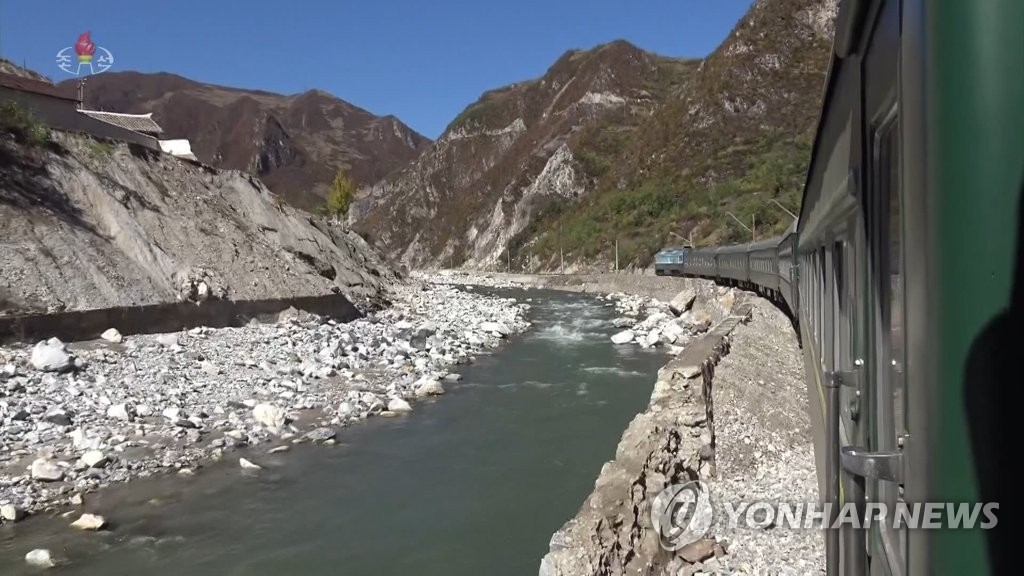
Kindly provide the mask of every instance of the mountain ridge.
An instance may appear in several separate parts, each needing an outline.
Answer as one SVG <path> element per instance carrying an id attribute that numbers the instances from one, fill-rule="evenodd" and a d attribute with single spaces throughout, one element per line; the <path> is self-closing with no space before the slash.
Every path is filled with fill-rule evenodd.
<path id="1" fill-rule="evenodd" d="M 393 115 L 377 116 L 365 109 L 318 89 L 287 95 L 266 91 L 199 82 L 171 72 L 146 73 L 126 71 L 106 73 L 89 77 L 86 87 L 85 104 L 88 108 L 133 113 L 152 112 L 155 120 L 166 130 L 165 138 L 189 138 L 194 153 L 202 161 L 219 168 L 243 170 L 257 175 L 288 202 L 305 210 L 315 210 L 323 204 L 329 185 L 338 169 L 346 169 L 356 183 L 365 184 L 377 181 L 392 170 L 414 158 L 430 140 L 407 126 Z M 63 83 L 78 83 L 74 78 Z"/>
<path id="2" fill-rule="evenodd" d="M 770 200 L 795 209 L 805 173 L 828 61 L 837 0 L 757 0 L 719 46 L 703 60 L 669 58 L 640 50 L 626 41 L 613 41 L 588 50 L 567 50 L 538 78 L 486 91 L 453 120 L 443 134 L 417 159 L 364 190 L 351 217 L 358 229 L 391 257 L 414 267 L 450 266 L 541 271 L 559 268 L 607 270 L 619 255 L 623 267 L 645 267 L 659 248 L 691 235 L 699 246 L 749 240 L 750 235 L 727 216 L 734 212 L 762 235 L 782 232 L 791 222 Z"/>
<path id="3" fill-rule="evenodd" d="M 586 128 L 603 122 L 610 132 L 630 132 L 695 68 L 692 60 L 670 58 L 647 52 L 622 39 L 587 50 L 567 50 L 540 77 L 489 90 L 450 122 L 446 130 L 420 157 L 363 192 L 351 215 L 357 229 L 375 239 L 384 250 L 414 266 L 443 261 L 457 261 L 480 267 L 499 261 L 505 245 L 523 227 L 545 196 L 575 197 L 585 191 L 577 184 L 572 156 L 566 152 Z M 437 230 L 423 229 L 419 221 L 441 219 Z M 530 186 L 541 176 L 546 184 Z"/>

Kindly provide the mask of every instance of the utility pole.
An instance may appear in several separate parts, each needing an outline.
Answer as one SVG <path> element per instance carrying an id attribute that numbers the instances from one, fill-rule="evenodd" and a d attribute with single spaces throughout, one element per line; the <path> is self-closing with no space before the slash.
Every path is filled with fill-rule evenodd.
<path id="1" fill-rule="evenodd" d="M 85 109 L 85 88 L 86 78 L 84 77 L 79 81 L 78 92 L 78 109 Z"/>
<path id="2" fill-rule="evenodd" d="M 560 275 L 564 273 L 564 253 L 562 243 L 562 223 L 560 219 L 559 226 L 559 246 L 560 266 L 559 271 Z"/>
<path id="3" fill-rule="evenodd" d="M 506 249 L 507 257 L 507 272 L 510 272 L 511 268 L 510 248 L 507 245 Z"/>
<path id="4" fill-rule="evenodd" d="M 619 270 L 619 254 L 618 243 L 618 239 L 616 236 L 615 243 L 615 273 L 617 274 Z"/>
<path id="5" fill-rule="evenodd" d="M 727 211 L 726 213 L 734 220 L 743 228 L 752 234 L 753 239 L 754 233 L 753 229 L 747 226 L 739 219 L 732 213 Z"/>

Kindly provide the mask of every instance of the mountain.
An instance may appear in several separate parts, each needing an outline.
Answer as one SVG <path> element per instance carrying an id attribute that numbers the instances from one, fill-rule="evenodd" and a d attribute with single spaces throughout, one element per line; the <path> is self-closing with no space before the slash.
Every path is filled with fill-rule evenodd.
<path id="1" fill-rule="evenodd" d="M 314 90 L 289 96 L 260 91 L 231 88 L 202 83 L 167 73 L 118 72 L 90 76 L 86 85 L 85 106 L 92 109 L 132 113 L 152 112 L 155 120 L 165 129 L 164 138 L 187 138 L 199 160 L 219 168 L 241 170 L 258 175 L 272 190 L 294 206 L 310 210 L 322 205 L 328 186 L 339 168 L 346 168 L 357 183 L 370 184 L 416 157 L 430 141 L 392 116 L 379 117 L 322 91 Z"/>
<path id="2" fill-rule="evenodd" d="M 587 193 L 594 176 L 601 171 L 600 158 L 590 152 L 625 141 L 696 70 L 697 62 L 662 57 L 642 50 L 624 41 L 617 41 L 585 51 L 567 51 L 539 78 L 487 92 L 462 112 L 418 159 L 362 193 L 351 215 L 359 229 L 391 255 L 415 266 L 454 262 L 467 266 L 484 267 L 506 261 L 505 246 L 528 225 L 536 210 L 552 202 L 571 203 Z"/>
<path id="3" fill-rule="evenodd" d="M 0 58 L 0 73 L 5 74 L 10 74 L 16 76 L 47 82 L 51 82 L 50 79 L 35 71 L 18 65 L 4 58 Z"/>
<path id="4" fill-rule="evenodd" d="M 757 0 L 719 47 L 702 61 L 675 60 L 645 52 L 623 42 L 567 53 L 540 79 L 490 92 L 464 111 L 419 159 L 369 189 L 355 214 L 359 229 L 388 254 L 416 267 L 436 265 L 524 270 L 579 269 L 607 269 L 617 254 L 622 267 L 647 265 L 656 250 L 690 236 L 697 245 L 747 240 L 752 236 L 728 215 L 752 223 L 758 238 L 784 230 L 792 221 L 771 199 L 796 212 L 825 79 L 837 0 Z"/>

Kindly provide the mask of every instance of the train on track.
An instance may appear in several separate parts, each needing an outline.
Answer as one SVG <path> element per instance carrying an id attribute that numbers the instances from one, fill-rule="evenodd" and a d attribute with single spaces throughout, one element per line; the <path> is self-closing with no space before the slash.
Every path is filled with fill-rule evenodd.
<path id="1" fill-rule="evenodd" d="M 1024 2 L 1019 0 L 845 0 L 840 3 L 831 62 L 799 217 L 783 236 L 748 244 L 707 248 L 669 248 L 655 258 L 656 274 L 703 278 L 756 291 L 784 308 L 793 320 L 804 353 L 820 498 L 829 503 L 886 503 L 889 510 L 908 503 L 998 503 L 1006 497 L 1007 462 L 1014 450 L 1008 389 L 1020 380 L 1018 334 L 1024 325 L 1024 245 L 1021 238 L 1024 186 Z M 848 526 L 826 532 L 827 574 L 862 575 L 998 574 L 1010 571 L 1006 529 L 913 529 L 875 520 L 860 529 Z"/>

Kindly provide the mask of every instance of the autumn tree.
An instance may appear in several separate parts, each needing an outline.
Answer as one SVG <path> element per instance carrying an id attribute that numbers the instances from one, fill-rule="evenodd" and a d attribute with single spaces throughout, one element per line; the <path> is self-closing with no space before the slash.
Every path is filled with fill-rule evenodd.
<path id="1" fill-rule="evenodd" d="M 347 174 L 344 169 L 339 169 L 330 188 L 327 198 L 327 210 L 328 214 L 341 218 L 346 216 L 352 201 L 356 193 L 356 186 L 352 179 Z"/>

